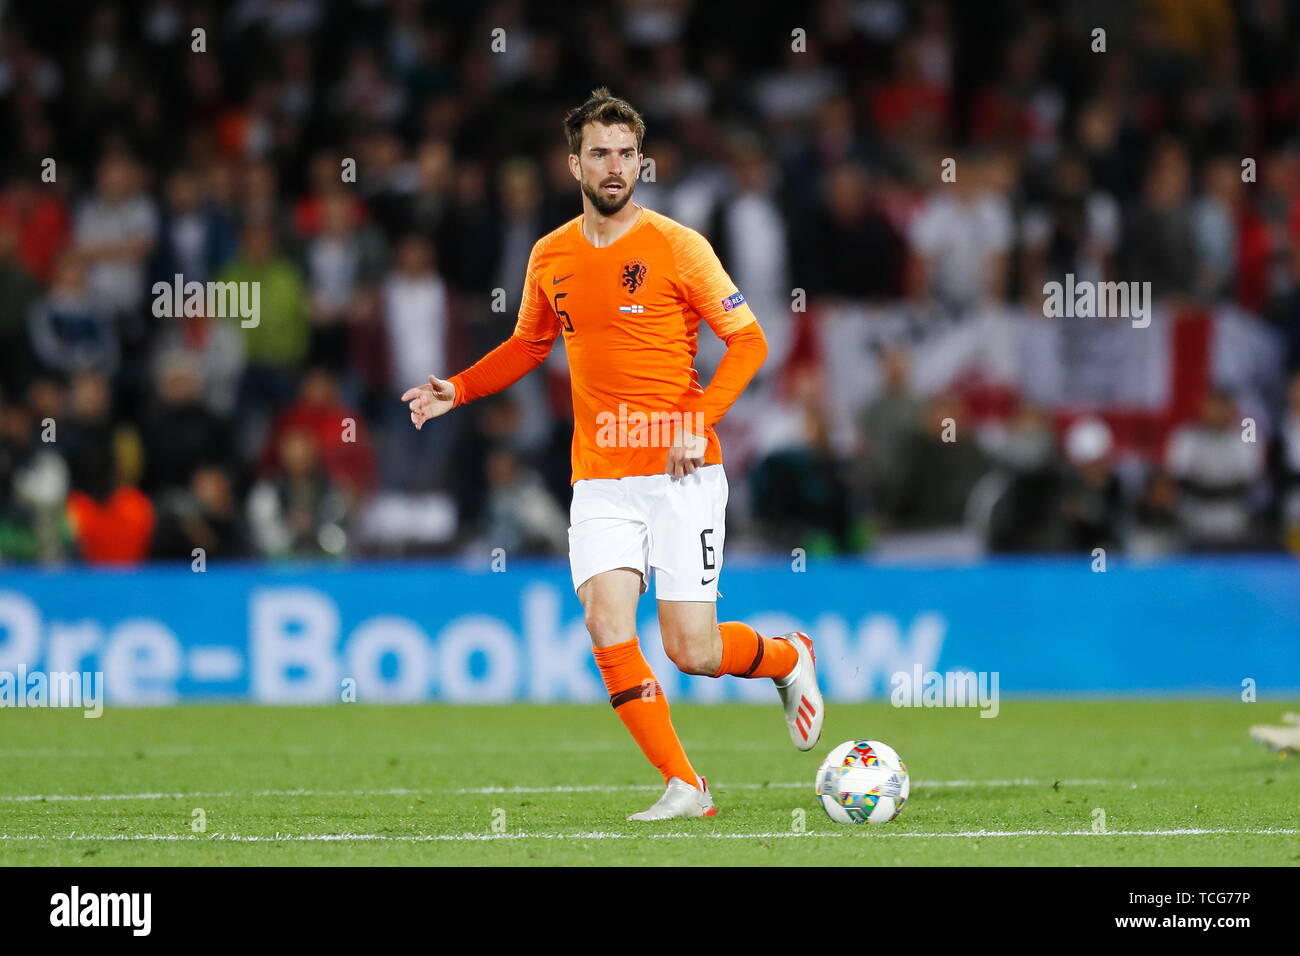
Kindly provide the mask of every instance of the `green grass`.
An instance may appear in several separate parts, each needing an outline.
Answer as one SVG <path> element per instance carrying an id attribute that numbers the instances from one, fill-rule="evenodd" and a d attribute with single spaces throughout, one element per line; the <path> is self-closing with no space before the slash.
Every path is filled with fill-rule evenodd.
<path id="1" fill-rule="evenodd" d="M 1204 701 L 1004 701 L 997 719 L 980 718 L 975 710 L 894 709 L 885 704 L 831 705 L 822 743 L 809 755 L 793 751 L 775 705 L 677 706 L 673 718 L 698 770 L 709 776 L 721 812 L 713 819 L 633 825 L 624 819 L 657 797 L 658 781 L 606 706 L 380 707 L 344 704 L 322 708 L 214 706 L 108 711 L 98 721 L 57 710 L 0 710 L 0 865 L 796 864 L 905 865 L 1297 865 L 1300 861 L 1300 759 L 1278 759 L 1248 739 L 1246 728 L 1300 708 L 1296 702 L 1246 704 Z M 810 791 L 815 768 L 830 746 L 856 736 L 883 739 L 900 751 L 913 776 L 911 800 L 900 818 L 882 827 L 835 825 L 822 814 Z M 593 791 L 460 793 L 485 787 L 598 787 Z M 50 800 L 50 795 L 133 795 L 126 799 Z M 368 835 L 387 839 L 302 840 L 306 835 Z M 1234 831 L 1192 835 L 1129 833 L 1180 829 Z M 1104 810 L 1108 835 L 1093 835 L 1094 808 Z M 206 814 L 206 832 L 190 830 L 195 808 Z M 1013 835 L 944 836 L 982 830 Z M 170 836 L 172 840 L 125 839 L 140 835 Z"/>

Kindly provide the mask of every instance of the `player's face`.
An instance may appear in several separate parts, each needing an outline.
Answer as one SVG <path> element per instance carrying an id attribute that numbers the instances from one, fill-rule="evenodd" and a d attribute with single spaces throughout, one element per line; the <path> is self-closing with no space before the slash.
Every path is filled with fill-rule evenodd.
<path id="1" fill-rule="evenodd" d="M 641 163 L 641 156 L 638 151 L 635 134 L 627 127 L 590 123 L 584 129 L 580 156 L 569 156 L 570 170 L 579 183 L 583 192 L 601 215 L 611 216 L 619 212 L 632 197 Z"/>

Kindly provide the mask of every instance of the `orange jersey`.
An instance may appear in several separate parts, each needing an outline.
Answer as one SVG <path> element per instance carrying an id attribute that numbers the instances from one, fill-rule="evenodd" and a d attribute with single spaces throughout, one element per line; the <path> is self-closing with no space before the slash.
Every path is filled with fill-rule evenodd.
<path id="1" fill-rule="evenodd" d="M 518 320 L 512 338 L 469 370 L 453 378 L 457 405 L 507 386 L 540 363 L 562 333 L 570 370 L 574 417 L 572 480 L 656 474 L 665 471 L 668 449 L 679 425 L 708 439 L 704 462 L 720 464 L 723 455 L 713 427 L 761 364 L 767 350 L 757 320 L 701 234 L 649 209 L 643 209 L 631 228 L 609 246 L 596 249 L 581 232 L 581 215 L 536 242 L 530 256 Z M 701 318 L 728 344 L 729 352 L 706 394 L 694 367 Z"/>

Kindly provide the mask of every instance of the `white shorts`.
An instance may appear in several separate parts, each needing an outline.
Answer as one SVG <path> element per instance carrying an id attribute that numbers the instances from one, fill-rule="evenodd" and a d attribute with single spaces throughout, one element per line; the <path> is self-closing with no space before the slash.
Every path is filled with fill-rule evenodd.
<path id="1" fill-rule="evenodd" d="M 665 474 L 607 479 L 585 479 L 574 483 L 568 548 L 575 591 L 595 574 L 624 567 L 641 572 L 643 593 L 647 590 L 651 567 L 654 571 L 657 600 L 715 602 L 722 563 L 728 486 L 722 465 L 715 464 L 700 467 L 691 475 L 677 479 Z"/>

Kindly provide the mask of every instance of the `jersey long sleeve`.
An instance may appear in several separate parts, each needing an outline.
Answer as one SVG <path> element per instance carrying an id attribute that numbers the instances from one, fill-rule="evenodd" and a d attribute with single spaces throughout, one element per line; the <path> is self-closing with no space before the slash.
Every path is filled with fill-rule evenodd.
<path id="1" fill-rule="evenodd" d="M 708 386 L 698 398 L 689 398 L 685 406 L 688 411 L 702 413 L 705 426 L 712 428 L 721 420 L 764 363 L 768 351 L 766 338 L 759 324 L 755 321 L 722 337 L 727 346 L 727 350 Z"/>
<path id="2" fill-rule="evenodd" d="M 493 394 L 509 387 L 539 366 L 545 358 L 549 348 L 539 352 L 536 346 L 513 334 L 469 368 L 449 379 L 455 387 L 456 393 L 453 407 Z"/>

